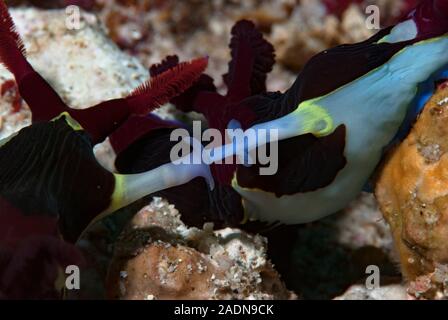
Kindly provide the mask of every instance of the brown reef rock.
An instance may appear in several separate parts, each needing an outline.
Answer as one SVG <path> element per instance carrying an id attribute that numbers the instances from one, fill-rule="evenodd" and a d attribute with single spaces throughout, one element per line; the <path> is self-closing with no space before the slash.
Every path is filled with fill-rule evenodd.
<path id="1" fill-rule="evenodd" d="M 250 235 L 237 229 L 226 229 L 214 231 L 212 225 L 206 225 L 204 229 L 188 228 L 181 222 L 179 212 L 171 205 L 160 198 L 154 198 L 153 202 L 138 213 L 119 238 L 107 280 L 109 298 L 142 300 L 163 299 L 185 299 L 189 300 L 224 299 L 295 299 L 296 295 L 287 290 L 280 277 L 266 257 L 266 241 L 263 237 Z"/>
<path id="2" fill-rule="evenodd" d="M 379 175 L 376 190 L 376 196 L 380 204 L 381 209 L 392 230 L 396 246 L 399 252 L 403 275 L 410 283 L 409 292 L 417 297 L 440 298 L 448 296 L 448 127 L 448 89 L 447 85 L 442 85 L 426 106 L 408 137 L 390 155 Z"/>

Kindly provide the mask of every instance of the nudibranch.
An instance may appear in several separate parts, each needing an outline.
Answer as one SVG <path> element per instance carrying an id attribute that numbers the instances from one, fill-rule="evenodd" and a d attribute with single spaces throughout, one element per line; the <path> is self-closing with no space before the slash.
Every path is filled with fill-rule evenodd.
<path id="1" fill-rule="evenodd" d="M 13 223 L 21 219 L 8 219 L 9 215 L 38 220 L 34 217 L 49 217 L 57 219 L 60 234 L 69 242 L 75 242 L 83 231 L 91 222 L 117 210 L 149 194 L 172 186 L 179 183 L 186 183 L 199 175 L 211 180 L 208 166 L 175 166 L 169 163 L 162 165 L 154 171 L 133 175 L 115 174 L 104 169 L 94 157 L 93 146 L 102 141 L 124 122 L 132 114 L 145 114 L 168 101 L 189 87 L 201 74 L 207 66 L 208 58 L 200 58 L 188 63 L 184 63 L 153 78 L 139 87 L 127 97 L 103 102 L 90 108 L 79 110 L 68 107 L 48 83 L 34 70 L 25 57 L 25 48 L 4 2 L 0 0 L 0 60 L 14 76 L 21 96 L 27 102 L 32 112 L 32 125 L 24 129 L 0 142 L 0 219 L 12 232 L 17 226 Z"/>
<path id="2" fill-rule="evenodd" d="M 206 183 L 200 178 L 160 193 L 179 207 L 185 219 L 198 223 L 208 220 L 218 220 L 228 224 L 240 223 L 248 219 L 272 223 L 297 224 L 314 221 L 342 209 L 360 193 L 381 160 L 385 150 L 396 138 L 400 130 L 413 121 L 420 110 L 427 89 L 433 90 L 434 84 L 448 69 L 448 2 L 439 0 L 424 0 L 397 25 L 380 30 L 376 35 L 361 43 L 339 46 L 325 51 L 310 59 L 290 89 L 283 93 L 266 92 L 265 79 L 274 62 L 273 49 L 249 21 L 241 21 L 232 29 L 232 60 L 224 80 L 229 90 L 225 96 L 217 93 L 210 78 L 203 75 L 196 85 L 183 95 L 171 101 L 183 111 L 197 111 L 206 117 L 209 127 L 222 131 L 237 126 L 244 130 L 278 130 L 278 137 L 269 139 L 268 143 L 278 142 L 278 172 L 273 175 L 259 175 L 260 164 L 250 165 L 211 164 L 211 170 L 215 184 L 214 188 L 208 191 Z M 149 122 L 128 136 L 129 140 L 121 141 L 118 132 L 129 132 L 126 124 L 111 137 L 118 154 L 116 165 L 120 172 L 136 173 L 155 168 L 169 159 L 171 125 L 164 126 L 159 122 L 146 116 L 135 121 L 140 123 Z M 245 154 L 262 146 L 257 142 L 250 145 L 233 145 L 229 148 L 217 147 L 215 155 L 224 150 L 244 150 Z M 150 70 L 155 74 L 173 67 L 178 63 L 177 57 L 170 57 Z M 221 158 L 237 155 L 233 152 L 223 154 Z"/>

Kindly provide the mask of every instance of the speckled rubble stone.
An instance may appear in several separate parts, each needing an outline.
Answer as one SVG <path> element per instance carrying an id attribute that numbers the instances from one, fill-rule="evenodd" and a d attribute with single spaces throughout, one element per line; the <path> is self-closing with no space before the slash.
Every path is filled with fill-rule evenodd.
<path id="1" fill-rule="evenodd" d="M 266 257 L 266 240 L 260 236 L 249 235 L 237 229 L 226 229 L 214 231 L 211 225 L 205 225 L 203 230 L 189 228 L 182 223 L 178 211 L 171 205 L 160 198 L 154 198 L 153 202 L 138 213 L 118 241 L 108 277 L 108 294 L 110 298 L 130 299 L 291 299 L 297 296 L 287 290 L 280 277 Z"/>

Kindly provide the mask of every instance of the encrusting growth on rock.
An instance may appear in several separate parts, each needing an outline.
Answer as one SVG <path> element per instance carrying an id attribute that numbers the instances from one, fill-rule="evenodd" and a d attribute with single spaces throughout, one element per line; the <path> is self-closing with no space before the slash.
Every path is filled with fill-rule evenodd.
<path id="1" fill-rule="evenodd" d="M 435 94 L 427 104 L 408 137 L 391 153 L 379 175 L 376 188 L 376 195 L 384 216 L 390 225 L 400 257 L 403 274 L 407 280 L 411 282 L 410 293 L 418 297 L 422 296 L 428 298 L 448 296 L 448 251 L 446 246 L 448 239 L 448 131 L 447 125 L 448 117 L 448 89 L 447 85 L 441 85 Z"/>

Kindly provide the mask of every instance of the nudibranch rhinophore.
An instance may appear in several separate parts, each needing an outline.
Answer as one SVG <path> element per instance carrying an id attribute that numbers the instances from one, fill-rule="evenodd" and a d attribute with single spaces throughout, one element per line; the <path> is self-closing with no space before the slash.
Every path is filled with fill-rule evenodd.
<path id="1" fill-rule="evenodd" d="M 135 201 L 146 195 L 179 183 L 186 183 L 199 175 L 211 180 L 208 166 L 175 166 L 169 163 L 160 166 L 157 170 L 135 175 L 124 175 L 111 173 L 102 167 L 94 157 L 93 146 L 102 141 L 124 122 L 132 114 L 145 114 L 165 103 L 190 86 L 201 74 L 207 66 L 208 58 L 201 58 L 188 63 L 184 63 L 153 78 L 139 87 L 127 97 L 104 102 L 87 109 L 78 110 L 68 107 L 53 89 L 33 68 L 25 58 L 25 48 L 4 2 L 0 0 L 0 60 L 14 76 L 21 96 L 28 104 L 32 112 L 32 125 L 24 129 L 0 142 L 0 221 L 6 222 L 10 231 L 21 226 L 15 222 L 27 218 L 36 222 L 35 230 L 40 229 L 37 222 L 49 217 L 58 220 L 59 231 L 65 240 L 75 242 L 82 232 L 94 219 L 98 219 Z M 33 230 L 28 230 L 28 236 L 32 235 Z M 3 240 L 0 245 L 6 244 Z"/>
<path id="2" fill-rule="evenodd" d="M 428 96 L 426 90 L 434 90 L 434 84 L 448 69 L 448 3 L 440 0 L 424 0 L 402 21 L 394 26 L 383 29 L 371 38 L 361 43 L 339 46 L 325 51 L 312 58 L 306 65 L 291 88 L 284 93 L 267 93 L 265 86 L 266 75 L 274 64 L 273 49 L 249 21 L 241 21 L 233 28 L 231 41 L 232 57 L 228 73 L 223 77 L 228 89 L 226 96 L 217 93 L 210 78 L 203 75 L 196 85 L 183 95 L 171 101 L 182 110 L 200 112 L 205 116 L 210 127 L 222 131 L 237 124 L 244 130 L 279 130 L 276 141 L 271 137 L 270 143 L 278 142 L 278 172 L 273 175 L 259 175 L 260 164 L 248 165 L 212 164 L 210 168 L 216 185 L 208 193 L 203 179 L 196 179 L 187 184 L 159 193 L 178 206 L 185 219 L 198 223 L 208 220 L 217 220 L 229 224 L 250 219 L 273 223 L 299 224 L 314 221 L 342 209 L 360 193 L 381 160 L 385 149 L 397 138 L 398 133 L 412 123 L 421 108 L 423 98 Z M 169 139 L 172 126 L 165 127 L 153 119 L 142 118 L 136 122 L 148 122 L 130 135 L 127 143 L 119 138 L 119 131 L 128 132 L 127 123 L 111 137 L 118 154 L 116 165 L 121 172 L 135 173 L 154 168 L 167 161 L 170 147 Z M 178 63 L 177 57 L 168 57 L 163 63 L 151 69 L 153 74 L 172 68 Z M 250 145 L 233 145 L 231 150 L 243 150 L 247 153 L 262 146 L 257 142 Z M 222 150 L 222 146 L 216 148 L 216 155 Z M 236 156 L 233 152 L 224 156 Z"/>

